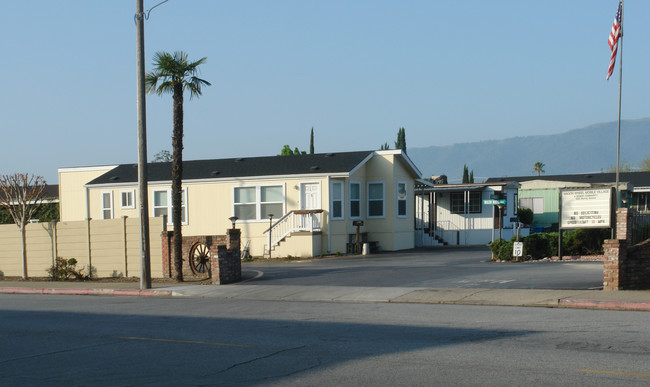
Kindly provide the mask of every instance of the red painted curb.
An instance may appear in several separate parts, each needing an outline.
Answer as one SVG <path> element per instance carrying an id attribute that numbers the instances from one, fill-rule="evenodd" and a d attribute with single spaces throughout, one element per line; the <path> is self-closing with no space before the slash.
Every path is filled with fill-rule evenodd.
<path id="1" fill-rule="evenodd" d="M 80 289 L 58 288 L 32 288 L 10 287 L 0 288 L 0 294 L 38 294 L 61 295 L 85 295 L 108 296 L 137 297 L 168 297 L 173 296 L 173 292 L 169 290 L 141 289 L 107 289 L 103 288 L 95 289 Z"/>
<path id="2" fill-rule="evenodd" d="M 650 302 L 646 301 L 631 301 L 609 300 L 601 300 L 575 299 L 566 298 L 559 300 L 559 307 L 595 309 L 614 310 L 648 311 L 650 311 Z"/>

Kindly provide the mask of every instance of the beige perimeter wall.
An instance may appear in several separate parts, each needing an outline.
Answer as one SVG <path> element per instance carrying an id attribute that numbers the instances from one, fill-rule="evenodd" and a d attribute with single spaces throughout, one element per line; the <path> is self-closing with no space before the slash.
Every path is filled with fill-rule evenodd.
<path id="1" fill-rule="evenodd" d="M 92 268 L 92 276 L 97 278 L 108 277 L 140 277 L 140 227 L 138 218 L 122 218 L 118 219 L 62 222 L 56 223 L 36 223 L 27 225 L 26 232 L 28 277 L 48 277 L 47 270 L 53 265 L 55 257 L 74 258 L 78 261 L 78 267 Z M 0 276 L 22 276 L 21 238 L 18 226 L 12 225 L 0 225 Z M 150 218 L 151 274 L 154 278 L 163 278 L 161 233 L 165 230 L 162 217 Z"/>

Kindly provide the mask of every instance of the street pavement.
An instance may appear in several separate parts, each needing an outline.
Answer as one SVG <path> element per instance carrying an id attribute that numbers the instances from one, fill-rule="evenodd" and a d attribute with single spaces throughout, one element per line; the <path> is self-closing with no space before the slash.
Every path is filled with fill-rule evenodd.
<path id="1" fill-rule="evenodd" d="M 97 281 L 75 282 L 21 281 L 6 281 L 0 281 L 0 293 L 7 294 L 95 295 L 100 296 L 153 297 L 194 297 L 242 300 L 345 302 L 378 302 L 509 306 L 550 307 L 619 310 L 650 311 L 650 291 L 559 290 L 547 289 L 427 288 L 402 287 L 310 286 L 282 285 L 256 285 L 246 281 L 235 284 L 221 285 L 193 284 L 189 282 L 177 284 L 163 283 L 153 283 L 152 289 L 140 289 L 140 282 L 105 282 Z"/>

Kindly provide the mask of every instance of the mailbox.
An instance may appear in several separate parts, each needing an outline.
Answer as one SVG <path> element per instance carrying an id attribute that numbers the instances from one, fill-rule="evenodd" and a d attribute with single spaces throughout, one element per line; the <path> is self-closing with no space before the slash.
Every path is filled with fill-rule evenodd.
<path id="1" fill-rule="evenodd" d="M 362 220 L 354 220 L 353 222 L 353 226 L 362 226 L 364 225 L 364 221 Z"/>

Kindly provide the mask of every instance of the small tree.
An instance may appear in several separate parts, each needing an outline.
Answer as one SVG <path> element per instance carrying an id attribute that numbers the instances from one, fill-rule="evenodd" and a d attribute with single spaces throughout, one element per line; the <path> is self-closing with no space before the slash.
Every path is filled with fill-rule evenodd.
<path id="1" fill-rule="evenodd" d="M 46 182 L 42 177 L 28 174 L 16 173 L 16 174 L 0 176 L 0 206 L 5 209 L 10 214 L 21 233 L 21 246 L 23 269 L 23 279 L 28 279 L 26 249 L 26 233 L 25 228 L 34 214 L 40 207 L 42 203 Z"/>
<path id="2" fill-rule="evenodd" d="M 523 208 L 519 207 L 517 211 L 519 221 L 525 225 L 529 226 L 532 224 L 534 216 L 532 209 L 528 208 Z"/>
<path id="3" fill-rule="evenodd" d="M 380 150 L 389 150 L 390 148 L 389 144 L 386 141 L 382 146 L 381 144 Z"/>
<path id="4" fill-rule="evenodd" d="M 465 164 L 463 168 L 462 180 L 462 184 L 466 184 L 470 183 L 468 168 Z"/>
<path id="5" fill-rule="evenodd" d="M 161 151 L 155 154 L 153 159 L 152 161 L 153 163 L 166 162 L 171 162 L 172 160 L 172 156 L 170 151 L 166 150 L 161 150 Z"/>
<path id="6" fill-rule="evenodd" d="M 639 167 L 641 171 L 650 171 L 650 155 L 648 156 L 647 156 L 640 162 Z"/>
<path id="7" fill-rule="evenodd" d="M 473 169 L 470 173 L 469 178 L 469 183 L 472 184 L 474 183 L 474 176 Z"/>

